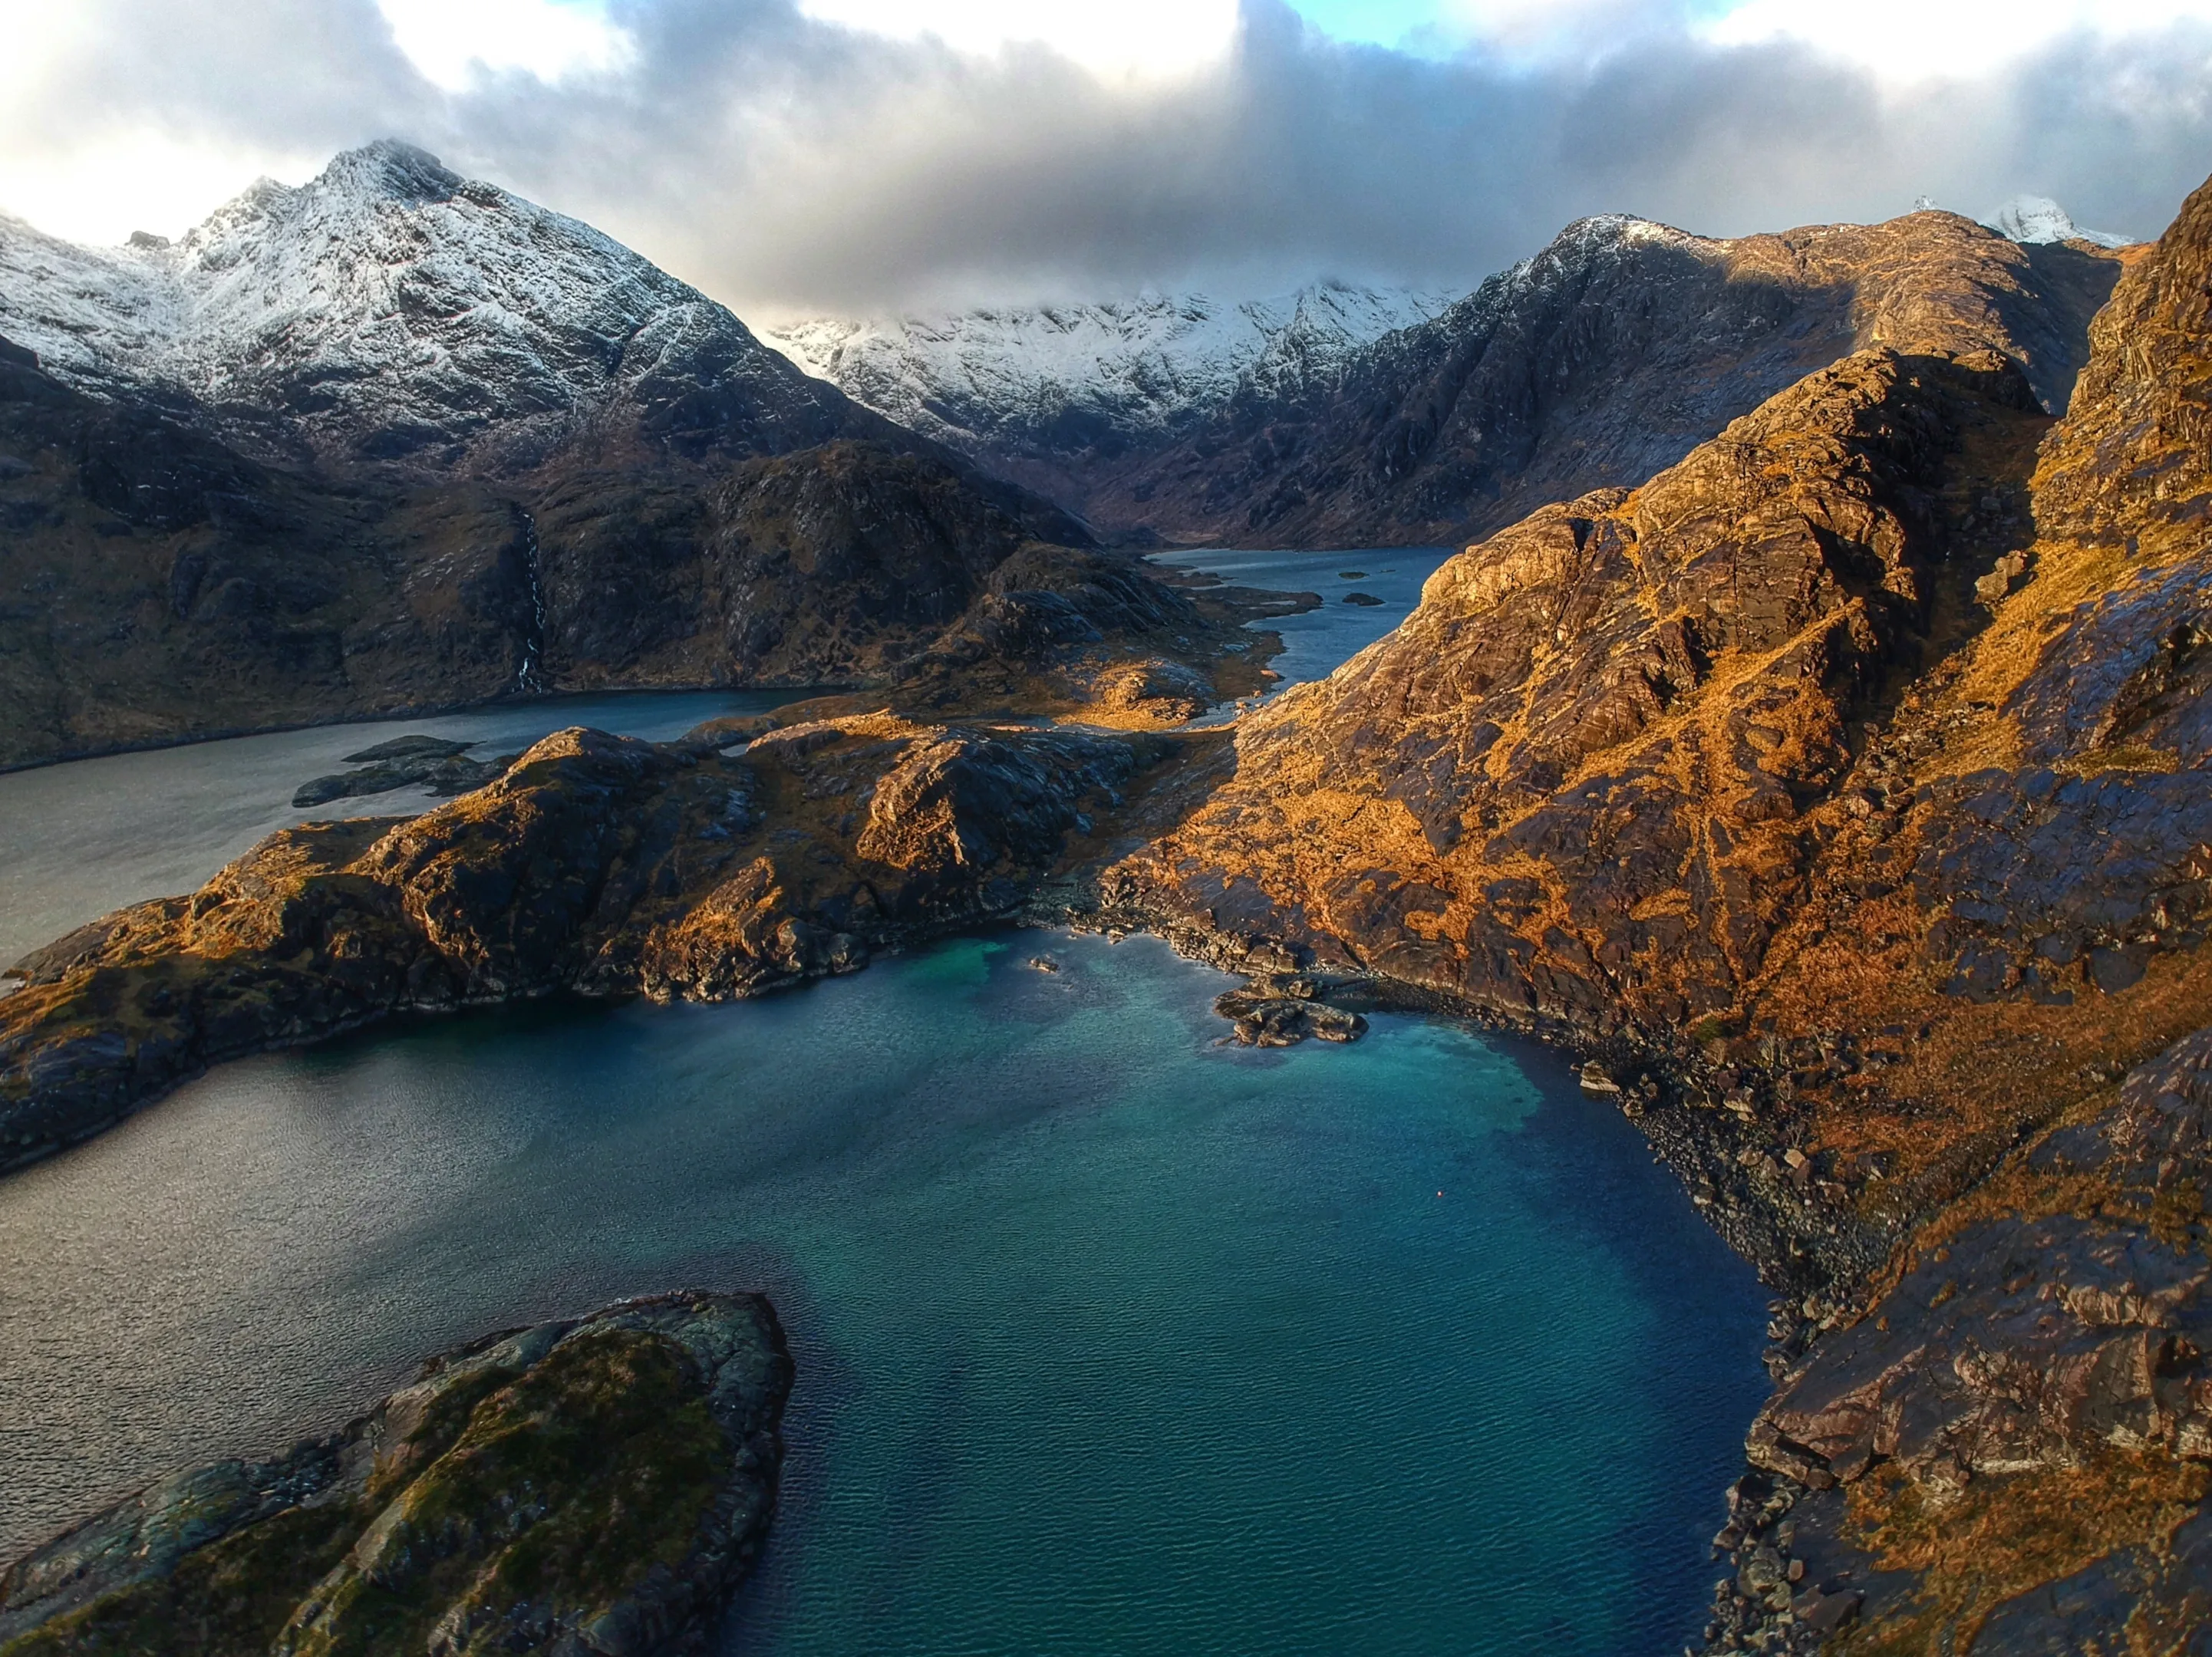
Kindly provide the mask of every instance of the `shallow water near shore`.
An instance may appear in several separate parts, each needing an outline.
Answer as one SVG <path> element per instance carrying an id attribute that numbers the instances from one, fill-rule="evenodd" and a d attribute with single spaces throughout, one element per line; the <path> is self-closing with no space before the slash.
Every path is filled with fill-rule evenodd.
<path id="1" fill-rule="evenodd" d="M 681 1284 L 763 1287 L 777 1300 L 799 1363 L 784 1497 L 763 1570 L 742 1593 L 728 1650 L 775 1653 L 1627 1653 L 1676 1649 L 1701 1618 L 1705 1547 L 1759 1399 L 1761 1295 L 1618 1115 L 1574 1094 L 1558 1060 L 1438 1022 L 1386 1015 L 1358 1046 L 1261 1053 L 1224 1047 L 1208 998 L 1228 981 L 1158 944 L 1023 933 L 958 939 L 761 1003 L 673 1008 L 553 1003 L 410 1024 L 223 1067 L 100 1138 L 0 1185 L 0 1557 L 185 1460 L 275 1450 L 365 1406 L 431 1351 L 493 1328 Z"/>

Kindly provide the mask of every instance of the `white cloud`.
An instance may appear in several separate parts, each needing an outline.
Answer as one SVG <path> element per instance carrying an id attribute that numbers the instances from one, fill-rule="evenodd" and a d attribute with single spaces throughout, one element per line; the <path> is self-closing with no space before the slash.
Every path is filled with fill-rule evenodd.
<path id="1" fill-rule="evenodd" d="M 906 39 L 933 36 L 957 51 L 989 55 L 1010 45 L 1042 44 L 1099 74 L 1145 76 L 1185 72 L 1223 59 L 1233 43 L 1238 22 L 1237 0 L 800 0 L 800 10 L 812 19 Z"/>
<path id="2" fill-rule="evenodd" d="M 2140 33 L 2192 21 L 2212 21 L 2212 0 L 1745 0 L 1711 21 L 1702 32 L 1717 45 L 1731 46 L 1792 39 L 1869 67 L 1893 81 L 1972 76 L 1997 70 L 2076 30 L 2112 37 Z"/>
<path id="3" fill-rule="evenodd" d="M 58 156 L 0 150 L 0 209 L 64 239 L 90 245 L 116 245 L 137 229 L 174 237 L 198 222 L 259 175 L 297 184 L 319 171 L 326 156 L 279 157 L 264 149 L 179 142 L 158 131 L 114 133 Z"/>
<path id="4" fill-rule="evenodd" d="M 597 6 L 577 0 L 377 0 L 399 48 L 425 78 L 447 91 L 465 91 L 483 74 L 520 71 L 550 84 L 580 76 L 617 72 L 635 60 L 635 43 Z"/>

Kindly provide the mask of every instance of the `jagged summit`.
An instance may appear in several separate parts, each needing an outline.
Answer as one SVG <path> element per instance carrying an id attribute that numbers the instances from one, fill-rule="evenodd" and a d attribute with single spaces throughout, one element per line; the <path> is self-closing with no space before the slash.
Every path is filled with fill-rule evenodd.
<path id="1" fill-rule="evenodd" d="M 2022 193 L 1985 215 L 1983 222 L 2013 241 L 2026 245 L 2047 245 L 2080 240 L 2112 249 L 2132 245 L 2130 237 L 2081 228 L 2058 203 L 2046 197 Z"/>
<path id="2" fill-rule="evenodd" d="M 1454 296 L 1448 293 L 1322 281 L 1279 294 L 1237 300 L 1207 293 L 1146 290 L 1129 297 L 875 319 L 809 319 L 763 331 L 763 337 L 807 372 L 833 382 L 860 403 L 976 457 L 999 462 L 1049 462 L 1076 452 L 1114 452 L 1170 435 L 1239 396 L 1265 395 L 1333 367 L 1354 350 L 1387 333 L 1440 313 Z"/>
<path id="3" fill-rule="evenodd" d="M 0 221 L 0 333 L 32 349 L 59 377 L 95 394 L 151 393 L 209 409 L 234 437 L 266 449 L 307 450 L 325 458 L 438 465 L 524 464 L 623 400 L 659 410 L 678 422 L 717 421 L 738 447 L 780 448 L 832 434 L 844 405 L 762 346 L 730 312 L 599 231 L 491 185 L 463 178 L 418 147 L 388 139 L 341 154 L 315 179 L 296 187 L 263 179 L 172 244 L 146 238 L 114 250 L 75 246 L 14 220 Z M 714 409 L 689 407 L 705 391 Z"/>

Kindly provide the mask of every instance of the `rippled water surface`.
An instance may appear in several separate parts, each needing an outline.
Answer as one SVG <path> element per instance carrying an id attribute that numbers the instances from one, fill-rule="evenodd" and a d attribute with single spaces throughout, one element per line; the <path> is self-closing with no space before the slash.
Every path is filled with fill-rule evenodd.
<path id="1" fill-rule="evenodd" d="M 1223 1047 L 1207 1002 L 1224 980 L 1152 944 L 1018 935 L 955 941 L 781 998 L 718 1007 L 550 1005 L 428 1022 L 222 1068 L 100 1139 L 0 1185 L 0 1555 L 185 1460 L 272 1448 L 340 1421 L 405 1375 L 417 1357 L 489 1328 L 683 1284 L 766 1286 L 782 1309 L 799 1366 L 784 1505 L 728 1648 L 782 1654 L 1623 1654 L 1675 1650 L 1698 1618 L 1705 1546 L 1761 1388 L 1759 1294 L 1618 1117 L 1559 1086 L 1561 1067 L 1443 1023 L 1385 1017 L 1363 1044 L 1263 1054 Z"/>
<path id="2" fill-rule="evenodd" d="M 324 726 L 124 754 L 0 774 L 0 968 L 63 933 L 125 904 L 192 890 L 266 834 L 313 817 L 417 813 L 436 802 L 416 789 L 298 809 L 289 803 L 300 784 L 343 768 L 341 759 L 398 735 L 417 732 L 480 744 L 472 753 L 485 757 L 516 751 L 552 731 L 579 724 L 654 740 L 671 740 L 710 718 L 772 708 L 805 692 L 636 692 L 521 701 L 430 719 Z"/>

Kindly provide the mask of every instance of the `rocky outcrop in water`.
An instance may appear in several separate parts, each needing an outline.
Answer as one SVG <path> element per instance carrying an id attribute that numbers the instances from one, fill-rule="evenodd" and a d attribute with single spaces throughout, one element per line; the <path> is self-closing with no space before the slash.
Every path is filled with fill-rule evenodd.
<path id="1" fill-rule="evenodd" d="M 366 797 L 416 786 L 436 797 L 452 797 L 486 784 L 504 772 L 515 756 L 497 759 L 471 759 L 465 754 L 474 744 L 413 735 L 398 737 L 344 757 L 342 763 L 358 768 L 325 775 L 301 785 L 291 798 L 295 808 L 307 809 L 343 798 Z"/>
<path id="2" fill-rule="evenodd" d="M 572 729 L 540 741 L 492 785 L 409 822 L 355 820 L 308 825 L 271 836 L 194 895 L 125 909 L 36 953 L 15 969 L 24 986 L 0 1003 L 0 1165 L 23 1162 L 101 1128 L 177 1081 L 222 1059 L 276 1044 L 309 1040 L 408 1009 L 433 1009 L 567 991 L 711 999 L 747 995 L 864 965 L 873 950 L 1013 911 L 1042 874 L 1170 755 L 1160 739 L 1026 725 L 927 725 L 882 713 L 775 728 L 728 756 L 723 732 L 661 746 Z"/>
<path id="3" fill-rule="evenodd" d="M 16 1561 L 0 1575 L 0 1651 L 10 1657 L 221 1657 L 386 1651 L 671 1654 L 704 1651 L 733 1590 L 750 1569 L 771 1515 L 783 1449 L 777 1427 L 793 1371 L 772 1309 L 759 1296 L 685 1293 L 619 1303 L 598 1313 L 494 1336 L 428 1361 L 417 1380 L 339 1432 L 268 1462 L 222 1462 L 178 1472 Z"/>

